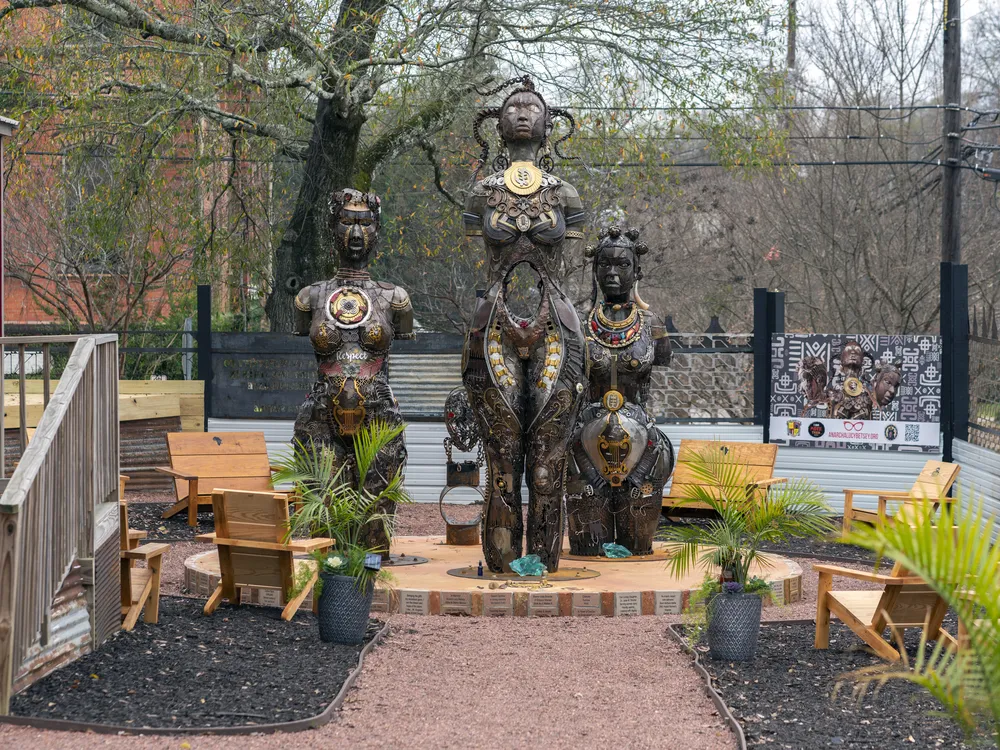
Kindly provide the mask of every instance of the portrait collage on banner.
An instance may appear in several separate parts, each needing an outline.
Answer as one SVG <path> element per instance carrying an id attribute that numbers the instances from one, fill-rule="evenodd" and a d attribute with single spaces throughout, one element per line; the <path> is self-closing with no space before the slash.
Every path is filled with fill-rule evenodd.
<path id="1" fill-rule="evenodd" d="M 941 339 L 936 336 L 923 336 L 844 334 L 777 334 L 772 337 L 770 420 L 770 442 L 787 446 L 937 452 L 940 445 L 941 385 Z"/>

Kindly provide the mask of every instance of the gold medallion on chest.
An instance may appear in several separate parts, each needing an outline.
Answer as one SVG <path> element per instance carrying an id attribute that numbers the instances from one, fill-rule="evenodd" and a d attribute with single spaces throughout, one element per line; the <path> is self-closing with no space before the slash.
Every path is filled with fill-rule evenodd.
<path id="1" fill-rule="evenodd" d="M 515 161 L 503 173 L 504 186 L 512 193 L 523 196 L 530 195 L 538 190 L 542 182 L 542 172 L 536 165 L 529 161 Z"/>

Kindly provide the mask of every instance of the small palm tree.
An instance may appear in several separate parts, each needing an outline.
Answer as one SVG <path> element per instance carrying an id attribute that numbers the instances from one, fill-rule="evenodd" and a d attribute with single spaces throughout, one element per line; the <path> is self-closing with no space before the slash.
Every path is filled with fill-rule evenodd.
<path id="1" fill-rule="evenodd" d="M 291 452 L 278 462 L 273 483 L 292 483 L 296 508 L 289 522 L 288 536 L 323 536 L 333 538 L 336 542 L 331 552 L 314 555 L 327 571 L 352 576 L 363 588 L 378 574 L 365 566 L 365 556 L 382 551 L 366 545 L 372 526 L 382 527 L 388 540 L 392 539 L 395 523 L 394 515 L 385 512 L 385 508 L 413 502 L 403 486 L 403 472 L 401 467 L 388 481 L 384 489 L 377 493 L 369 491 L 365 486 L 369 473 L 375 470 L 375 458 L 403 432 L 405 425 L 390 426 L 381 421 L 375 421 L 358 431 L 354 438 L 357 478 L 357 486 L 346 480 L 345 465 L 338 465 L 337 453 L 323 444 L 297 441 Z"/>
<path id="2" fill-rule="evenodd" d="M 968 732 L 981 731 L 998 743 L 997 731 L 1000 726 L 1000 545 L 993 544 L 991 531 L 996 528 L 994 517 L 984 518 L 981 499 L 965 510 L 959 499 L 943 505 L 937 520 L 929 506 L 909 515 L 907 520 L 873 528 L 860 526 L 849 535 L 847 541 L 890 557 L 921 578 L 946 601 L 969 633 L 957 651 L 940 638 L 932 648 L 923 636 L 912 664 L 900 641 L 901 663 L 880 664 L 851 673 L 848 677 L 856 683 L 859 697 L 892 679 L 902 679 L 925 687 Z"/>
<path id="3" fill-rule="evenodd" d="M 718 515 L 703 524 L 687 524 L 668 528 L 660 535 L 663 540 L 680 543 L 680 549 L 670 558 L 669 565 L 674 575 L 683 576 L 695 567 L 709 568 L 714 566 L 720 569 L 720 582 L 730 580 L 746 585 L 750 577 L 749 571 L 755 563 L 764 568 L 771 564 L 762 551 L 763 546 L 783 541 L 791 537 L 827 535 L 834 529 L 829 519 L 830 510 L 820 489 L 808 480 L 798 479 L 765 492 L 758 488 L 749 468 L 722 451 L 709 449 L 688 464 L 699 484 L 690 484 L 678 505 L 704 504 Z"/>

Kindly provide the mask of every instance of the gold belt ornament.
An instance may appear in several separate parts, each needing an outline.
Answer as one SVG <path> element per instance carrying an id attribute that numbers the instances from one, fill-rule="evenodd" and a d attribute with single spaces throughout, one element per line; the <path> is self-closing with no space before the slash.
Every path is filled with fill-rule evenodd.
<path id="1" fill-rule="evenodd" d="M 366 413 L 364 405 L 365 399 L 358 390 L 354 378 L 346 378 L 339 390 L 332 400 L 331 411 L 342 436 L 353 436 L 363 424 Z M 352 386 L 349 392 L 346 387 L 349 382 Z"/>

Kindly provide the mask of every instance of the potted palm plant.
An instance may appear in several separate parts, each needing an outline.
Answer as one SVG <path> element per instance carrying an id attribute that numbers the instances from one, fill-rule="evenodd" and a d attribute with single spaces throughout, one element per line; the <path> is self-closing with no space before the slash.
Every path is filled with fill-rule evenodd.
<path id="1" fill-rule="evenodd" d="M 703 522 L 672 526 L 663 531 L 660 538 L 679 545 L 668 563 L 674 575 L 682 576 L 698 566 L 709 574 L 695 605 L 704 598 L 710 652 L 713 657 L 728 660 L 749 660 L 755 655 L 760 623 L 762 596 L 771 594 L 767 582 L 751 575 L 751 567 L 766 568 L 771 565 L 762 547 L 794 537 L 819 536 L 830 533 L 833 527 L 828 517 L 830 510 L 820 489 L 808 480 L 799 479 L 763 492 L 754 482 L 750 468 L 720 450 L 708 450 L 688 464 L 695 478 L 677 505 L 701 503 L 713 512 L 713 517 Z"/>
<path id="2" fill-rule="evenodd" d="M 323 641 L 341 643 L 361 643 L 366 632 L 376 581 L 388 582 L 388 572 L 381 569 L 381 553 L 388 550 L 375 549 L 365 545 L 372 524 L 382 525 L 387 540 L 391 540 L 394 529 L 394 515 L 388 511 L 397 505 L 412 502 L 403 485 L 402 469 L 379 485 L 385 487 L 377 493 L 366 488 L 366 481 L 379 453 L 403 432 L 404 425 L 391 427 L 382 422 L 374 422 L 359 430 L 354 437 L 357 483 L 350 481 L 346 465 L 340 464 L 334 450 L 322 444 L 297 442 L 292 451 L 280 462 L 273 478 L 274 483 L 292 483 L 296 509 L 290 518 L 288 536 L 324 536 L 336 540 L 331 550 L 313 553 L 320 575 L 313 595 L 318 597 L 319 634 Z M 301 575 L 308 579 L 314 571 L 304 569 Z"/>

